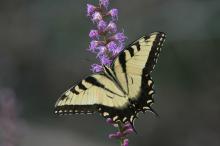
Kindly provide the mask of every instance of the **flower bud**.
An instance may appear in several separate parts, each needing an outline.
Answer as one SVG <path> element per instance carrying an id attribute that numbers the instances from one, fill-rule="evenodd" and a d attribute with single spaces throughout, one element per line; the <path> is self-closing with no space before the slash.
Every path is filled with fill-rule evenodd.
<path id="1" fill-rule="evenodd" d="M 98 38 L 99 38 L 100 35 L 99 34 L 98 30 L 91 30 L 89 34 L 89 36 L 91 39 Z"/>
<path id="2" fill-rule="evenodd" d="M 118 9 L 111 9 L 108 13 L 112 18 L 114 20 L 118 20 Z"/>
<path id="3" fill-rule="evenodd" d="M 87 16 L 90 16 L 95 12 L 96 8 L 94 5 L 88 4 L 87 5 Z"/>
<path id="4" fill-rule="evenodd" d="M 94 22 L 98 22 L 102 20 L 103 19 L 101 13 L 99 12 L 95 12 L 92 16 L 92 21 Z"/>
<path id="5" fill-rule="evenodd" d="M 109 0 L 100 0 L 99 2 L 101 6 L 105 7 L 107 9 L 109 5 Z"/>

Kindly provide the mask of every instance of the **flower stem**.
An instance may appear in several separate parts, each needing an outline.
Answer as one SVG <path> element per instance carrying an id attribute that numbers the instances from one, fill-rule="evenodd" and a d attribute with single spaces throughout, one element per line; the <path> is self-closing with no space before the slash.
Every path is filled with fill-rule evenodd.
<path id="1" fill-rule="evenodd" d="M 123 127 L 123 123 L 119 121 L 118 124 L 118 128 L 121 134 L 122 132 L 123 134 L 123 129 L 124 131 Z M 123 146 L 124 141 L 125 137 L 123 135 L 120 139 L 121 146 Z"/>

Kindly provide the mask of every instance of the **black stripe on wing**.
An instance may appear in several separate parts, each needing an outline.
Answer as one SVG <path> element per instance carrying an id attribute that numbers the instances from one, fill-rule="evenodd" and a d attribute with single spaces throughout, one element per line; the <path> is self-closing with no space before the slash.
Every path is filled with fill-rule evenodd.
<path id="1" fill-rule="evenodd" d="M 109 92 L 118 96 L 122 97 L 124 97 L 120 95 L 109 89 L 105 87 L 105 85 L 101 83 L 95 78 L 91 76 L 89 78 L 88 76 L 85 80 L 89 83 L 90 83 L 95 86 L 99 87 Z M 104 74 L 103 76 L 105 76 Z"/>
<path id="2" fill-rule="evenodd" d="M 149 56 L 145 66 L 144 71 L 143 73 L 146 74 L 150 73 L 154 68 L 157 62 L 159 55 L 160 52 L 166 37 L 165 33 L 161 32 L 158 32 L 158 33 L 154 42 L 153 43 L 151 50 L 149 54 Z M 149 37 L 149 36 L 145 36 L 147 40 Z"/>
<path id="3" fill-rule="evenodd" d="M 128 78 L 126 74 L 127 70 L 126 67 L 126 60 L 125 59 L 126 55 L 124 51 L 121 53 L 120 52 L 119 59 L 119 63 L 122 69 L 122 70 L 125 74 L 124 74 L 126 81 L 127 89 L 127 93 L 129 93 L 128 80 Z M 114 69 L 113 68 L 113 72 L 116 74 Z"/>

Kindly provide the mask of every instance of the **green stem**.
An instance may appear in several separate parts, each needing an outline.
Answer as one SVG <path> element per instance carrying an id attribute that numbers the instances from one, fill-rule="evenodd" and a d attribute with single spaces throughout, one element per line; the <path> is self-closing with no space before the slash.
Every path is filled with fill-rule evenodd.
<path id="1" fill-rule="evenodd" d="M 118 122 L 118 128 L 121 133 L 123 133 L 123 123 L 122 122 Z M 123 144 L 125 137 L 124 136 L 120 138 L 120 140 L 121 146 L 123 146 Z"/>

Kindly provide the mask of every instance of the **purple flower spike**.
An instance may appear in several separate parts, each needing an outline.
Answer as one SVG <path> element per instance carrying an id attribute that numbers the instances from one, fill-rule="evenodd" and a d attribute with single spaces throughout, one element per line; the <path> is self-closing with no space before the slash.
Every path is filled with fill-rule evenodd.
<path id="1" fill-rule="evenodd" d="M 95 12 L 96 8 L 94 5 L 88 4 L 87 5 L 87 16 L 90 16 Z"/>
<path id="2" fill-rule="evenodd" d="M 105 28 L 106 30 L 107 25 L 105 21 L 102 20 L 98 22 L 98 26 L 97 26 L 99 30 L 99 31 L 104 32 Z"/>
<path id="3" fill-rule="evenodd" d="M 115 23 L 111 21 L 108 25 L 106 29 L 108 31 L 112 33 L 116 33 L 117 31 L 117 27 Z"/>
<path id="4" fill-rule="evenodd" d="M 92 21 L 94 22 L 98 22 L 103 19 L 101 13 L 99 12 L 95 12 L 92 16 Z"/>
<path id="5" fill-rule="evenodd" d="M 109 0 L 100 0 L 100 5 L 106 8 L 107 9 L 109 5 Z"/>
<path id="6" fill-rule="evenodd" d="M 129 140 L 128 139 L 124 139 L 123 144 L 122 146 L 128 146 Z"/>
<path id="7" fill-rule="evenodd" d="M 118 9 L 111 9 L 108 13 L 112 18 L 114 20 L 118 20 Z"/>
<path id="8" fill-rule="evenodd" d="M 102 66 L 97 64 L 95 64 L 91 65 L 92 69 L 91 67 L 92 72 L 93 72 L 97 73 L 103 71 L 103 70 Z"/>
<path id="9" fill-rule="evenodd" d="M 89 36 L 91 39 L 98 38 L 99 38 L 100 35 L 99 34 L 98 30 L 91 30 L 89 34 Z"/>

